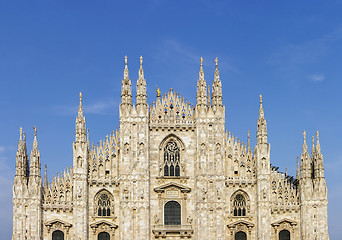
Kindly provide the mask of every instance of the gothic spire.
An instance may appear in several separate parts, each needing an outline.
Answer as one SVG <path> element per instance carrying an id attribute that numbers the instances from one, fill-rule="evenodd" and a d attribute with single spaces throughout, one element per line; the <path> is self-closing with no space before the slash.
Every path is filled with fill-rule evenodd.
<path id="1" fill-rule="evenodd" d="M 324 169 L 323 156 L 321 152 L 321 149 L 319 139 L 319 133 L 317 130 L 316 134 L 317 140 L 316 147 L 316 151 L 317 167 L 317 177 L 320 178 L 324 178 Z"/>
<path id="2" fill-rule="evenodd" d="M 218 66 L 218 58 L 215 58 L 215 66 L 214 81 L 212 87 L 212 102 L 213 106 L 222 106 L 222 84 L 220 80 Z"/>
<path id="3" fill-rule="evenodd" d="M 199 77 L 199 81 L 205 81 L 204 78 L 203 63 L 203 59 L 201 56 L 200 61 L 200 66 Z"/>
<path id="4" fill-rule="evenodd" d="M 78 115 L 76 119 L 75 136 L 75 142 L 80 142 L 85 143 L 86 141 L 86 125 L 85 118 L 83 114 L 82 99 L 82 94 L 80 91 L 79 96 L 79 102 Z"/>
<path id="5" fill-rule="evenodd" d="M 308 151 L 308 149 L 306 141 L 306 131 L 303 131 L 303 140 L 304 138 L 303 145 L 302 149 L 303 148 L 301 156 L 301 177 L 304 178 L 311 178 L 311 174 L 310 157 Z"/>
<path id="6" fill-rule="evenodd" d="M 31 152 L 30 172 L 30 178 L 34 176 L 36 176 L 40 177 L 40 168 L 41 170 L 40 161 L 40 153 L 38 149 L 37 133 L 37 129 L 35 126 L 33 127 L 35 134 L 34 132 L 33 148 Z"/>
<path id="7" fill-rule="evenodd" d="M 197 82 L 197 105 L 200 106 L 206 106 L 207 104 L 207 86 L 206 82 L 204 78 L 203 63 L 203 59 L 201 56 L 200 61 L 200 65 L 199 78 Z"/>
<path id="8" fill-rule="evenodd" d="M 78 115 L 79 117 L 83 116 L 83 112 L 82 99 L 82 94 L 80 91 L 79 96 L 79 102 Z"/>
<path id="9" fill-rule="evenodd" d="M 257 144 L 267 144 L 267 127 L 266 120 L 264 117 L 264 112 L 262 102 L 262 95 L 260 95 L 260 102 L 259 115 L 257 127 Z"/>
<path id="10" fill-rule="evenodd" d="M 37 151 L 38 149 L 37 134 L 37 130 L 36 126 L 33 127 L 34 131 L 34 136 L 33 147 L 33 151 Z"/>
<path id="11" fill-rule="evenodd" d="M 316 148 L 317 153 L 321 154 L 319 153 L 321 153 L 321 149 L 319 139 L 319 131 L 317 131 L 316 134 L 317 139 Z"/>
<path id="12" fill-rule="evenodd" d="M 218 59 L 216 56 L 215 61 L 215 68 L 214 81 L 220 81 L 219 76 L 218 63 Z"/>
<path id="13" fill-rule="evenodd" d="M 140 62 L 139 77 L 137 81 L 136 96 L 137 107 L 138 106 L 142 105 L 146 106 L 147 104 L 146 84 L 146 80 L 144 78 L 144 73 L 142 64 L 143 62 L 143 58 L 141 55 L 140 60 Z"/>
<path id="14" fill-rule="evenodd" d="M 124 77 L 122 80 L 121 98 L 121 104 L 126 105 L 132 105 L 132 101 L 131 86 L 131 81 L 129 78 L 129 73 L 127 63 L 127 56 L 125 56 L 125 64 L 124 73 Z"/>
<path id="15" fill-rule="evenodd" d="M 306 132 L 304 129 L 303 134 L 303 141 L 304 139 L 303 146 L 303 154 L 308 153 L 308 151 L 307 153 L 308 149 L 306 141 Z"/>
<path id="16" fill-rule="evenodd" d="M 260 97 L 260 102 L 259 115 L 259 119 L 263 119 L 264 117 L 264 112 L 262 102 L 262 96 L 260 93 L 259 99 Z"/>
<path id="17" fill-rule="evenodd" d="M 20 134 L 19 138 L 18 147 L 16 155 L 16 171 L 15 175 L 18 176 L 24 177 L 28 177 L 29 173 L 29 166 L 27 152 L 26 143 L 26 139 L 25 134 L 23 131 L 22 127 L 20 127 Z"/>

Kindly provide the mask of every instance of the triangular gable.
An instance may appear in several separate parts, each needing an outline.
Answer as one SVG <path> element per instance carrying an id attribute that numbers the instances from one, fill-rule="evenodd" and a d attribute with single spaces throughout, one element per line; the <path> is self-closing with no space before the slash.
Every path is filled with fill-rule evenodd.
<path id="1" fill-rule="evenodd" d="M 241 220 L 234 222 L 228 225 L 226 225 L 230 228 L 232 228 L 236 226 L 236 225 L 240 225 L 241 224 L 245 225 L 249 228 L 254 227 L 254 224 L 250 222 L 244 220 Z"/>
<path id="2" fill-rule="evenodd" d="M 290 224 L 291 226 L 296 225 L 297 225 L 297 222 L 294 221 L 290 219 L 285 218 L 283 219 L 271 224 L 273 226 L 278 226 L 283 223 L 286 222 Z"/>
<path id="3" fill-rule="evenodd" d="M 102 221 L 97 221 L 97 222 L 90 224 L 91 229 L 92 228 L 96 228 L 100 226 L 101 225 L 106 225 L 110 227 L 111 228 L 116 228 L 119 226 L 115 224 L 107 221 L 105 220 L 100 220 Z"/>
<path id="4" fill-rule="evenodd" d="M 158 187 L 154 188 L 154 191 L 159 193 L 163 193 L 166 189 L 171 188 L 176 188 L 180 190 L 182 192 L 183 192 L 187 193 L 191 191 L 191 189 L 190 188 L 177 183 L 171 182 L 172 183 L 168 183 Z"/>
<path id="5" fill-rule="evenodd" d="M 59 223 L 64 226 L 66 227 L 70 227 L 73 225 L 71 224 L 59 219 L 55 219 L 50 221 L 49 221 L 44 224 L 47 226 L 51 226 L 57 223 Z"/>

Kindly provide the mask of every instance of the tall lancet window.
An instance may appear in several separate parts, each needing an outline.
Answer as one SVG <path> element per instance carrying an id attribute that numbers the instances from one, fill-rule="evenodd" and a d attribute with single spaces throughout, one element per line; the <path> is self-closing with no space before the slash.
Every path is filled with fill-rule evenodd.
<path id="1" fill-rule="evenodd" d="M 234 216 L 246 216 L 246 201 L 243 195 L 241 194 L 237 194 L 233 202 Z"/>
<path id="2" fill-rule="evenodd" d="M 180 150 L 175 141 L 171 140 L 170 140 L 166 145 L 164 149 L 164 176 L 180 176 Z"/>
<path id="3" fill-rule="evenodd" d="M 98 216 L 110 216 L 110 199 L 108 195 L 104 193 L 102 193 L 99 198 L 98 201 Z"/>

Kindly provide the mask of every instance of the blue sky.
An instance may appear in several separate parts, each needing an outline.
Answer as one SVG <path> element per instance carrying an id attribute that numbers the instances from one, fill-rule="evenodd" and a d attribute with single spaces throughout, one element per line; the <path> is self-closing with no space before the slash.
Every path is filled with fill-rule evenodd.
<path id="1" fill-rule="evenodd" d="M 91 142 L 97 142 L 118 126 L 118 106 L 120 102 L 120 88 L 123 75 L 124 55 L 128 55 L 128 63 L 134 91 L 138 72 L 140 55 L 144 57 L 144 69 L 147 82 L 149 103 L 154 101 L 156 84 L 164 92 L 172 88 L 195 105 L 200 56 L 204 58 L 205 79 L 211 84 L 214 76 L 214 59 L 218 56 L 220 75 L 223 86 L 223 100 L 226 107 L 226 127 L 245 143 L 247 136 L 247 130 L 251 130 L 251 141 L 254 146 L 259 103 L 259 94 L 263 94 L 263 101 L 271 146 L 271 163 L 295 176 L 296 160 L 302 149 L 302 130 L 307 130 L 309 140 L 318 129 L 324 158 L 329 200 L 329 230 L 331 239 L 338 239 L 342 232 L 341 214 L 342 182 L 340 175 L 342 164 L 341 136 L 342 102 L 342 66 L 342 0 L 322 1 L 223 1 L 219 0 L 203 1 L 162 1 L 23 1 L 1 0 L 0 5 L 0 178 L 0 235 L 10 240 L 12 228 L 12 188 L 15 166 L 15 154 L 21 125 L 27 134 L 29 152 L 32 148 L 34 124 L 38 129 L 38 140 L 42 166 L 47 163 L 49 178 L 72 164 L 72 148 L 79 90 L 83 93 L 85 114 Z"/>

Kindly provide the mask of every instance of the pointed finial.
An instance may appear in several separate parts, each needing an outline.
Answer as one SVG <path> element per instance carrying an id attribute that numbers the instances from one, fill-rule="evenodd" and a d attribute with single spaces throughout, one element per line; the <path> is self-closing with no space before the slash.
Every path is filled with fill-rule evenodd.
<path id="1" fill-rule="evenodd" d="M 144 73 L 142 64 L 143 62 L 143 58 L 144 57 L 140 56 L 140 65 L 139 74 L 139 78 L 140 80 L 144 79 Z"/>
<path id="2" fill-rule="evenodd" d="M 23 140 L 25 143 L 26 139 L 26 135 L 24 131 L 23 133 Z"/>
<path id="3" fill-rule="evenodd" d="M 200 81 L 204 81 L 204 77 L 203 64 L 203 59 L 201 56 L 200 60 L 200 64 L 199 79 Z"/>
<path id="4" fill-rule="evenodd" d="M 23 131 L 22 127 L 20 127 L 20 139 L 18 140 L 22 141 L 22 137 Z"/>
<path id="5" fill-rule="evenodd" d="M 319 133 L 317 130 L 316 135 L 317 138 L 316 149 L 319 154 L 321 152 L 319 138 Z"/>
<path id="6" fill-rule="evenodd" d="M 260 119 L 264 118 L 264 112 L 262 104 L 262 96 L 260 93 L 259 100 L 260 98 L 260 102 L 259 117 Z"/>
<path id="7" fill-rule="evenodd" d="M 215 67 L 214 80 L 216 83 L 220 81 L 219 77 L 218 62 L 218 58 L 215 58 Z M 214 89 L 214 86 L 213 87 Z"/>
<path id="8" fill-rule="evenodd" d="M 79 104 L 78 115 L 81 116 L 83 115 L 82 98 L 82 94 L 80 91 L 79 96 Z"/>
<path id="9" fill-rule="evenodd" d="M 38 148 L 37 137 L 37 130 L 36 126 L 33 127 L 35 134 L 34 135 L 33 148 L 34 150 Z"/>
<path id="10" fill-rule="evenodd" d="M 125 62 L 124 75 L 124 79 L 128 79 L 129 77 L 129 73 L 127 63 L 127 56 L 125 56 Z"/>
<path id="11" fill-rule="evenodd" d="M 36 126 L 33 127 L 35 133 L 34 134 L 35 139 L 37 136 L 37 130 Z"/>
<path id="12" fill-rule="evenodd" d="M 319 133 L 318 129 L 316 133 L 317 141 L 318 143 L 319 140 Z"/>
<path id="13" fill-rule="evenodd" d="M 304 129 L 303 134 L 304 141 L 303 146 L 303 152 L 307 152 L 307 148 L 306 137 L 306 132 Z"/>

